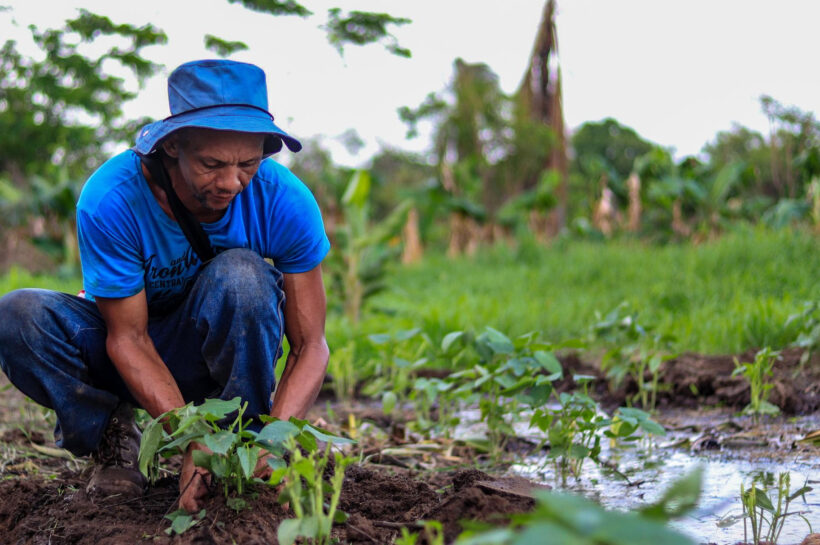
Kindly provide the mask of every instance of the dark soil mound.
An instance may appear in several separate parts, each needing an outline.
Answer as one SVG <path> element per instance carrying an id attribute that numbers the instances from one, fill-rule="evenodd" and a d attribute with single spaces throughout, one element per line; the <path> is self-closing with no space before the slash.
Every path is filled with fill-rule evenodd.
<path id="1" fill-rule="evenodd" d="M 175 479 L 165 479 L 152 488 L 145 497 L 135 500 L 89 498 L 84 491 L 84 480 L 80 474 L 67 473 L 54 480 L 33 477 L 0 481 L 0 534 L 2 543 L 43 544 L 110 545 L 143 541 L 162 544 L 275 544 L 278 523 L 292 515 L 276 503 L 276 491 L 260 486 L 247 500 L 247 508 L 237 512 L 229 507 L 224 497 L 217 490 L 205 505 L 206 515 L 198 525 L 179 536 L 170 537 L 163 532 L 170 524 L 163 516 L 176 509 L 177 485 Z M 353 466 L 348 468 L 340 503 L 341 509 L 351 515 L 348 522 L 335 528 L 333 532 L 342 543 L 391 543 L 403 526 L 415 531 L 417 521 L 436 519 L 442 522 L 448 543 L 460 532 L 460 520 L 471 519 L 486 521 L 495 520 L 501 515 L 530 509 L 533 503 L 531 499 L 495 492 L 474 486 L 475 481 L 491 477 L 478 471 L 462 471 L 436 475 L 429 479 L 375 466 Z"/>
<path id="2" fill-rule="evenodd" d="M 749 350 L 737 355 L 706 355 L 687 353 L 662 364 L 660 378 L 661 388 L 657 398 L 659 407 L 675 407 L 694 408 L 700 406 L 723 406 L 740 410 L 750 402 L 750 389 L 747 380 L 741 376 L 731 377 L 735 367 L 734 360 L 749 362 L 754 361 L 755 351 Z M 809 414 L 820 410 L 820 355 L 815 354 L 801 368 L 800 361 L 804 351 L 797 348 L 788 348 L 781 351 L 770 378 L 773 387 L 769 392 L 768 401 L 777 405 L 785 415 Z M 590 394 L 610 410 L 623 404 L 637 392 L 637 384 L 629 377 L 616 389 L 612 388 L 598 365 L 583 361 L 574 353 L 561 358 L 565 371 L 565 377 L 555 385 L 561 391 L 569 391 L 577 387 L 572 374 L 582 374 L 596 377 L 589 386 Z M 652 379 L 647 375 L 647 381 Z"/>

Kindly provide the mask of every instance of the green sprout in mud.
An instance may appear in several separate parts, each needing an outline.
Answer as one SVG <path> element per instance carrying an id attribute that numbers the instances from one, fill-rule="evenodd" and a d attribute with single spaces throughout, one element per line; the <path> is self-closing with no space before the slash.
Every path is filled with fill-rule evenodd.
<path id="1" fill-rule="evenodd" d="M 472 347 L 479 358 L 470 368 L 450 375 L 449 379 L 459 385 L 451 392 L 467 402 L 477 402 L 480 410 L 481 420 L 486 426 L 492 461 L 499 462 L 508 438 L 515 435 L 513 423 L 521 408 L 542 406 L 553 391 L 552 382 L 562 376 L 561 365 L 552 353 L 545 350 L 551 346 L 537 342 L 535 334 L 522 335 L 513 341 L 497 330 L 489 327 L 475 339 Z"/>
<path id="2" fill-rule="evenodd" d="M 556 475 L 565 487 L 569 474 L 579 479 L 584 462 L 588 459 L 600 464 L 601 442 L 602 435 L 614 440 L 627 441 L 635 441 L 644 434 L 665 435 L 664 428 L 652 420 L 649 414 L 636 408 L 619 408 L 611 419 L 602 413 L 598 405 L 587 393 L 586 384 L 594 377 L 577 375 L 573 378 L 584 386 L 584 391 L 566 392 L 556 393 L 558 406 L 549 406 L 545 405 L 534 410 L 529 424 L 547 434 L 545 442 L 549 444 L 550 450 L 547 461 L 552 460 Z"/>
<path id="3" fill-rule="evenodd" d="M 755 421 L 761 414 L 775 415 L 780 412 L 778 407 L 767 401 L 769 392 L 773 386 L 769 380 L 773 375 L 774 362 L 779 359 L 779 352 L 771 350 L 768 346 L 755 353 L 754 362 L 740 363 L 735 357 L 735 369 L 731 376 L 741 375 L 748 381 L 750 388 L 750 403 L 744 408 L 743 413 L 753 415 Z"/>
<path id="4" fill-rule="evenodd" d="M 315 545 L 326 545 L 331 543 L 331 530 L 334 522 L 339 523 L 345 522 L 347 516 L 338 509 L 345 469 L 353 461 L 336 452 L 331 457 L 330 442 L 323 451 L 315 450 L 304 455 L 298 443 L 291 438 L 287 443 L 290 459 L 288 464 L 278 463 L 269 482 L 282 487 L 279 499 L 280 503 L 287 503 L 294 514 L 294 518 L 281 521 L 277 531 L 277 538 L 280 545 L 292 545 L 299 536 L 308 540 Z M 333 474 L 329 481 L 325 480 L 325 474 L 332 464 Z"/>
<path id="5" fill-rule="evenodd" d="M 805 484 L 795 492 L 790 492 L 790 476 L 787 472 L 777 474 L 777 482 L 775 486 L 773 475 L 768 473 L 755 476 L 751 485 L 748 489 L 741 482 L 740 497 L 742 505 L 742 512 L 741 516 L 731 515 L 722 518 L 718 523 L 718 527 L 727 527 L 743 519 L 744 527 L 744 542 L 748 541 L 749 527 L 751 531 L 753 545 L 760 545 L 764 543 L 776 544 L 782 530 L 787 517 L 796 516 L 804 520 L 808 526 L 810 534 L 813 530 L 811 524 L 805 516 L 808 512 L 802 511 L 789 511 L 790 504 L 798 497 L 802 497 L 805 503 L 805 494 L 813 489 Z"/>
<path id="6" fill-rule="evenodd" d="M 397 405 L 406 401 L 412 386 L 412 373 L 427 364 L 428 360 L 423 354 L 429 345 L 429 340 L 418 327 L 407 330 L 403 330 L 393 334 L 388 333 L 368 335 L 368 339 L 377 352 L 378 356 L 372 367 L 373 375 L 361 392 L 367 396 L 376 396 L 381 395 L 383 408 L 387 414 Z"/>
<path id="7" fill-rule="evenodd" d="M 144 430 L 139 455 L 139 468 L 152 484 L 156 481 L 159 471 L 159 458 L 184 453 L 190 443 L 195 442 L 205 445 L 211 452 L 196 450 L 192 454 L 195 465 L 208 469 L 217 483 L 222 485 L 225 498 L 234 490 L 239 495 L 243 494 L 251 483 L 262 482 L 253 476 L 258 460 L 267 453 L 274 454 L 267 461 L 275 470 L 285 456 L 287 441 L 295 441 L 309 452 L 317 450 L 318 446 L 317 440 L 333 443 L 351 443 L 352 440 L 333 435 L 296 418 L 284 421 L 265 416 L 260 419 L 267 424 L 258 433 L 249 428 L 251 420 L 243 418 L 247 404 L 242 404 L 238 397 L 231 400 L 210 399 L 197 406 L 191 404 L 168 412 L 151 421 Z"/>
<path id="8" fill-rule="evenodd" d="M 651 327 L 638 322 L 637 313 L 625 314 L 629 304 L 623 302 L 603 318 L 596 312 L 596 320 L 591 329 L 592 341 L 602 341 L 610 347 L 602 357 L 601 367 L 610 380 L 611 387 L 618 388 L 626 377 L 631 377 L 637 386 L 637 393 L 631 398 L 630 403 L 640 402 L 642 408 L 654 412 L 658 393 L 663 386 L 660 382 L 661 364 L 677 356 L 668 349 L 675 340 L 672 335 L 654 333 Z"/>

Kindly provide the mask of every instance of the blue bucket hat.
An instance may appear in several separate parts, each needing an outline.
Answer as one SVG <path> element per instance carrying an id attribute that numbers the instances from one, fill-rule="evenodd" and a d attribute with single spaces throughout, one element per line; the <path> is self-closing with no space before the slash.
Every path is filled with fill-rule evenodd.
<path id="1" fill-rule="evenodd" d="M 284 143 L 292 153 L 301 150 L 300 142 L 275 125 L 273 116 L 268 110 L 267 89 L 264 71 L 255 65 L 226 60 L 199 60 L 181 65 L 171 73 L 168 82 L 169 101 L 171 116 L 143 127 L 138 133 L 134 150 L 138 153 L 146 155 L 155 151 L 161 141 L 175 131 L 184 127 L 195 127 L 266 135 L 263 152 L 267 156 L 280 151 Z"/>

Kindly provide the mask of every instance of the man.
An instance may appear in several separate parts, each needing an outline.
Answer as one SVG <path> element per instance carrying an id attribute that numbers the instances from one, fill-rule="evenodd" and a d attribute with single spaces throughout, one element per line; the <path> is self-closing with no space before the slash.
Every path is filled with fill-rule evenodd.
<path id="1" fill-rule="evenodd" d="M 11 381 L 29 397 L 57 412 L 56 443 L 78 455 L 91 453 L 97 465 L 86 490 L 93 494 L 139 495 L 146 483 L 137 466 L 139 432 L 134 423 L 133 406 L 142 407 L 153 417 L 192 401 L 240 396 L 248 405 L 246 416 L 303 417 L 319 391 L 330 354 L 324 337 L 325 297 L 320 265 L 329 248 L 318 207 L 309 190 L 284 167 L 267 158 L 285 145 L 295 153 L 302 145 L 275 125 L 268 109 L 265 73 L 254 65 L 214 59 L 183 64 L 171 74 L 168 85 L 171 116 L 141 129 L 135 147 L 107 161 L 87 182 L 78 201 L 77 222 L 86 298 L 43 290 L 18 290 L 0 298 L 0 365 Z M 180 480 L 180 506 L 192 512 L 199 508 L 211 475 L 193 464 L 192 450 L 206 448 L 193 443 L 184 457 Z M 181 227 L 186 223 L 172 209 L 174 194 L 203 229 L 217 256 L 203 265 Z M 272 404 L 275 364 L 282 351 L 283 332 L 291 349 Z M 264 474 L 264 461 L 256 468 Z"/>

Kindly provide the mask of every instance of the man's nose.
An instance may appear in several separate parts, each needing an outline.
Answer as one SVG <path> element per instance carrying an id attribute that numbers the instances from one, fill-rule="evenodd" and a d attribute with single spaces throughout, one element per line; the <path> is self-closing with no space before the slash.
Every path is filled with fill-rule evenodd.
<path id="1" fill-rule="evenodd" d="M 232 166 L 228 166 L 221 170 L 220 174 L 216 184 L 218 189 L 223 192 L 238 193 L 244 188 L 241 175 L 241 169 Z"/>

